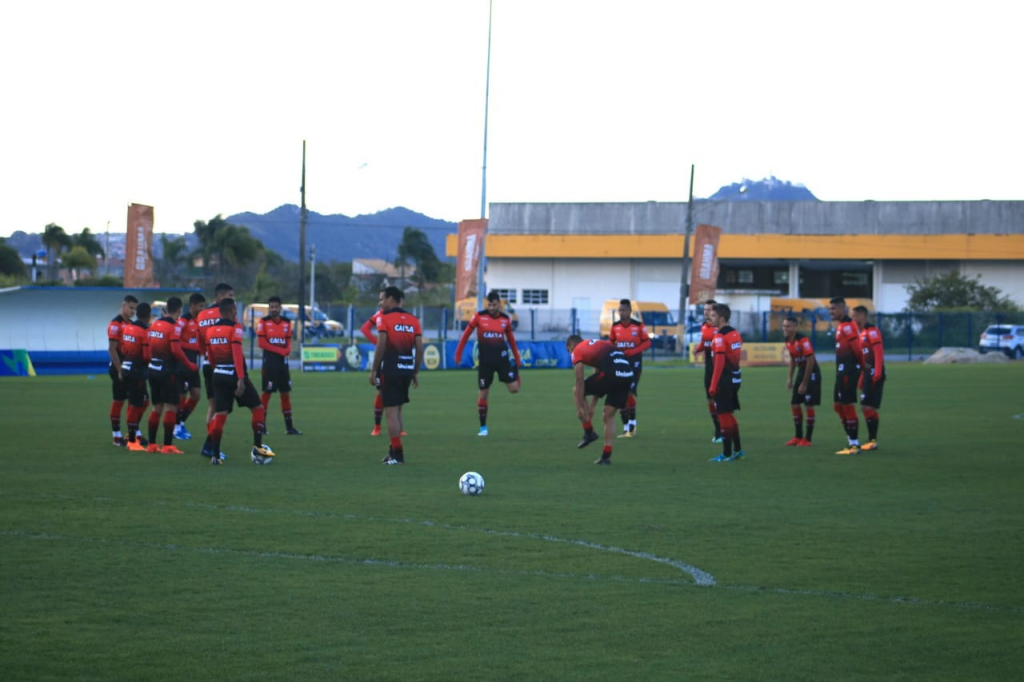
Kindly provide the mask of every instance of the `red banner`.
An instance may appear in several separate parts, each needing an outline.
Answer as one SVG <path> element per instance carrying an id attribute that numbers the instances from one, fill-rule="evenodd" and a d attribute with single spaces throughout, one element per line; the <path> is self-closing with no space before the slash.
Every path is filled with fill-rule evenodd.
<path id="1" fill-rule="evenodd" d="M 130 204 L 128 208 L 124 274 L 124 288 L 142 288 L 155 287 L 152 258 L 151 254 L 152 250 L 154 215 L 154 207 L 136 204 Z"/>
<path id="2" fill-rule="evenodd" d="M 488 220 L 484 219 L 461 220 L 458 227 L 458 250 L 456 280 L 456 300 L 478 295 L 478 272 Z"/>
<path id="3" fill-rule="evenodd" d="M 717 286 L 719 272 L 718 247 L 722 228 L 701 224 L 696 227 L 693 264 L 692 265 L 690 295 L 689 304 L 693 305 L 714 298 Z"/>

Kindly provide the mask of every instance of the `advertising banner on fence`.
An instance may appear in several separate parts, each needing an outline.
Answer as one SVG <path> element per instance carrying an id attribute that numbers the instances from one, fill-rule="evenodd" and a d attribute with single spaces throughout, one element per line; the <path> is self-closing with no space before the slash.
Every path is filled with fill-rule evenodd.
<path id="1" fill-rule="evenodd" d="M 563 341 L 516 341 L 524 368 L 571 368 L 571 359 Z M 455 352 L 458 341 L 447 341 L 445 345 L 445 352 L 447 359 L 447 367 L 451 369 L 472 369 L 478 367 L 478 353 L 475 341 L 469 342 L 464 350 L 461 364 L 455 365 Z"/>
<path id="2" fill-rule="evenodd" d="M 691 286 L 689 303 L 693 305 L 714 298 L 717 286 L 719 272 L 718 249 L 721 232 L 721 228 L 705 224 L 701 224 L 696 227 L 693 265 L 691 273 Z"/>
<path id="3" fill-rule="evenodd" d="M 744 343 L 741 352 L 741 367 L 756 366 L 767 366 L 788 365 L 789 357 L 784 343 Z M 689 362 L 704 364 L 703 356 L 698 360 L 693 351 L 700 345 L 694 342 L 689 349 Z"/>
<path id="4" fill-rule="evenodd" d="M 154 207 L 137 204 L 130 204 L 128 208 L 124 271 L 124 288 L 150 288 L 156 286 L 154 279 L 152 255 L 152 246 L 154 219 Z"/>
<path id="5" fill-rule="evenodd" d="M 477 289 L 478 269 L 487 227 L 487 219 L 462 220 L 458 227 L 458 247 L 455 300 L 478 295 Z"/>

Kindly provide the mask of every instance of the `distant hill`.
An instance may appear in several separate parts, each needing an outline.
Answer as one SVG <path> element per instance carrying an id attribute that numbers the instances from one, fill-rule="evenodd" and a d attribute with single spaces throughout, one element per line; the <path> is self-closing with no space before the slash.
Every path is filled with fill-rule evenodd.
<path id="1" fill-rule="evenodd" d="M 740 182 L 724 186 L 711 196 L 707 200 L 764 201 L 819 201 L 804 185 L 781 180 L 772 176 L 755 182 L 746 178 Z"/>
<path id="2" fill-rule="evenodd" d="M 350 262 L 353 258 L 379 258 L 393 262 L 405 227 L 413 227 L 425 233 L 439 258 L 444 260 L 446 236 L 457 232 L 457 223 L 432 218 L 402 207 L 395 207 L 372 214 L 349 217 L 341 214 L 323 215 L 312 211 L 308 212 L 306 236 L 307 248 L 315 244 L 317 260 L 324 261 Z M 244 226 L 269 249 L 276 252 L 286 260 L 298 261 L 300 207 L 288 203 L 262 215 L 248 212 L 224 217 L 230 223 Z"/>

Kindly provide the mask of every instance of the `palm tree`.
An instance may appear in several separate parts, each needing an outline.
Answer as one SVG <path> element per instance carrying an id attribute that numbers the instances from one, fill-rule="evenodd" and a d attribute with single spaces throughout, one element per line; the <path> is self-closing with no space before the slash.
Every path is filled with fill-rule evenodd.
<path id="1" fill-rule="evenodd" d="M 62 227 L 53 223 L 49 223 L 45 228 L 42 237 L 42 242 L 47 251 L 47 278 L 52 281 L 56 279 L 57 267 L 57 261 L 62 250 L 71 246 L 71 240 L 69 236 Z"/>
<path id="2" fill-rule="evenodd" d="M 166 234 L 160 234 L 162 257 L 158 260 L 154 259 L 157 280 L 163 286 L 171 286 L 180 285 L 190 262 L 187 240 L 183 235 L 169 240 Z"/>

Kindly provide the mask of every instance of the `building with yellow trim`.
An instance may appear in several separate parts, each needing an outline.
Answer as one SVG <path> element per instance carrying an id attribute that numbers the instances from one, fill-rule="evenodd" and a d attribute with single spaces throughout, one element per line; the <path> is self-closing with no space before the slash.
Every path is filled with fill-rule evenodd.
<path id="1" fill-rule="evenodd" d="M 695 203 L 693 221 L 722 227 L 718 256 L 720 263 L 717 297 L 742 310 L 768 310 L 770 297 L 827 298 L 838 295 L 872 300 L 877 310 L 892 312 L 902 310 L 908 298 L 906 287 L 920 279 L 951 270 L 974 276 L 1024 305 L 1024 201 L 892 202 L 854 202 L 704 201 Z M 498 289 L 510 302 L 537 308 L 595 310 L 611 297 L 663 302 L 678 310 L 687 203 L 491 203 L 486 248 L 488 289 Z M 457 256 L 457 238 L 450 235 L 445 252 Z"/>

